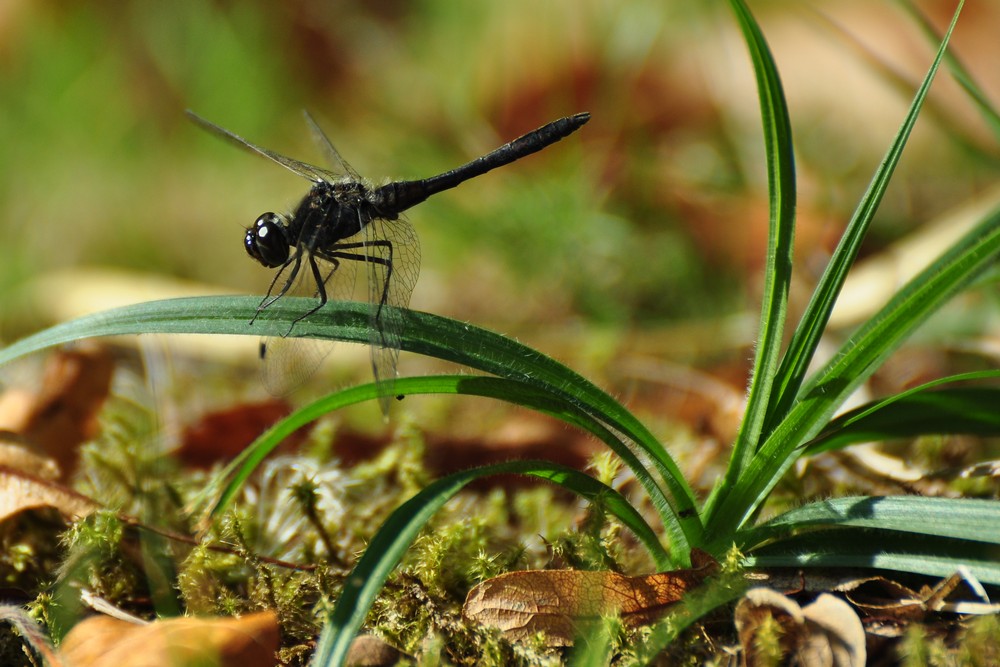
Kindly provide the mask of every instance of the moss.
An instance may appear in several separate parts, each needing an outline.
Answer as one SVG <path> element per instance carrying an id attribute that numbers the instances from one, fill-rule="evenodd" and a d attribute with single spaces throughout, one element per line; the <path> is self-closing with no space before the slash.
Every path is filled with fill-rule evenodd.
<path id="1" fill-rule="evenodd" d="M 957 649 L 956 654 L 957 664 L 976 666 L 986 666 L 1000 664 L 1000 618 L 996 615 L 986 615 L 972 618 L 956 640 Z"/>

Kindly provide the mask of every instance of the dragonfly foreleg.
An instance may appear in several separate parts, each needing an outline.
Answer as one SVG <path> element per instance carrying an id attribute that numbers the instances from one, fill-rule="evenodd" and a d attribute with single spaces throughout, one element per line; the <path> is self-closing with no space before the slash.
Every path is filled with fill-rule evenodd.
<path id="1" fill-rule="evenodd" d="M 301 250 L 297 250 L 294 254 L 275 275 L 270 284 L 267 294 L 257 307 L 254 315 L 250 321 L 251 325 L 259 314 L 288 292 L 294 282 L 300 268 L 302 255 Z M 276 294 L 272 295 L 275 286 L 287 267 L 291 265 L 291 269 L 280 291 Z"/>

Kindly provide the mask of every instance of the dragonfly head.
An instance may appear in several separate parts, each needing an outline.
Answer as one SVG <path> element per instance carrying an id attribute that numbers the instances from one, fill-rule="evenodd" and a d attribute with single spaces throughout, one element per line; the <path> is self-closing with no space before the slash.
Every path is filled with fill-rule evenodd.
<path id="1" fill-rule="evenodd" d="M 266 267 L 273 268 L 283 265 L 289 258 L 289 243 L 286 232 L 287 226 L 283 217 L 273 212 L 268 212 L 259 216 L 253 225 L 246 230 L 244 243 L 247 253 L 254 259 Z"/>

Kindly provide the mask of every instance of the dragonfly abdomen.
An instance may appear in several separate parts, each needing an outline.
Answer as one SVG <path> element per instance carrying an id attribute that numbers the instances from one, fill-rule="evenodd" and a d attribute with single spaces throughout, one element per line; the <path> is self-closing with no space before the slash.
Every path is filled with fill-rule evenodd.
<path id="1" fill-rule="evenodd" d="M 455 187 L 466 181 L 536 152 L 570 135 L 590 120 L 590 113 L 579 113 L 572 116 L 561 118 L 522 136 L 466 164 L 433 177 L 414 181 L 398 181 L 378 188 L 371 193 L 373 201 L 383 217 L 393 217 L 433 195 Z"/>

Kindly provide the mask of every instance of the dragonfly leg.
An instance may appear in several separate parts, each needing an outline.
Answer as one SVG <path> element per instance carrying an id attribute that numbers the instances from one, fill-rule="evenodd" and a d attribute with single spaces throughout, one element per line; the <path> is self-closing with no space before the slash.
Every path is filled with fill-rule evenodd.
<path id="1" fill-rule="evenodd" d="M 336 245 L 333 250 L 323 252 L 321 256 L 333 262 L 337 258 L 382 265 L 386 267 L 386 274 L 377 306 L 376 319 L 380 316 L 382 307 L 388 303 L 388 293 L 393 271 L 393 262 L 392 258 L 393 250 L 392 242 L 387 240 L 375 240 L 371 241 Z M 366 254 L 347 253 L 342 250 L 364 248 L 373 246 L 384 247 L 388 249 L 388 258 L 377 257 Z"/>
<path id="2" fill-rule="evenodd" d="M 317 287 L 317 295 L 320 303 L 293 321 L 292 326 L 296 323 L 308 317 L 320 309 L 327 303 L 328 299 L 325 285 L 325 281 L 313 256 L 309 255 L 307 260 Z M 335 258 L 330 260 L 335 264 L 327 278 L 336 270 L 339 265 Z M 290 326 L 289 332 L 292 330 Z"/>
<path id="3" fill-rule="evenodd" d="M 254 315 L 250 322 L 251 325 L 261 312 L 287 293 L 291 287 L 300 269 L 302 255 L 301 250 L 297 250 L 295 253 L 276 274 L 269 287 L 267 294 L 257 307 Z M 276 294 L 272 295 L 274 288 L 285 269 L 291 265 L 289 274 L 280 291 Z"/>
<path id="4" fill-rule="evenodd" d="M 366 243 L 370 246 L 378 246 L 387 248 L 388 258 L 379 258 L 369 257 L 368 261 L 385 265 L 386 267 L 386 274 L 376 316 L 380 314 L 382 306 L 386 305 L 388 298 L 388 292 L 392 277 L 393 269 L 393 246 L 391 241 L 385 240 L 376 240 Z"/>

